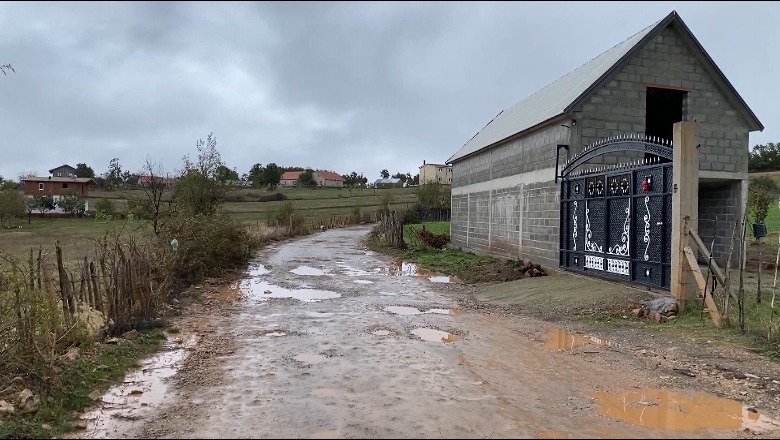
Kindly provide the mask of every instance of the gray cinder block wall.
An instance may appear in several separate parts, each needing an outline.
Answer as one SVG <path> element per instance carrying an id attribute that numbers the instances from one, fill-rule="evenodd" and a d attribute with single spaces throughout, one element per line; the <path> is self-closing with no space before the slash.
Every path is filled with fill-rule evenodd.
<path id="1" fill-rule="evenodd" d="M 560 211 L 559 184 L 555 183 L 555 155 L 558 144 L 567 144 L 569 140 L 569 129 L 557 124 L 453 164 L 451 239 L 454 245 L 481 253 L 506 258 L 523 258 L 550 268 L 558 267 L 559 215 Z"/>

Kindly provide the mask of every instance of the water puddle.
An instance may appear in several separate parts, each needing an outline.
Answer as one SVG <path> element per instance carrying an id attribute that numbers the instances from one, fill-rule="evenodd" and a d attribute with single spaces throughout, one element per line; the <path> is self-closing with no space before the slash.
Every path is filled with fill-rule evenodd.
<path id="1" fill-rule="evenodd" d="M 294 359 L 297 361 L 308 364 L 318 364 L 324 362 L 327 358 L 324 356 L 317 354 L 307 353 L 297 355 Z"/>
<path id="2" fill-rule="evenodd" d="M 548 330 L 545 334 L 545 346 L 549 349 L 555 350 L 564 349 L 571 349 L 575 347 L 586 345 L 613 346 L 617 346 L 618 345 L 607 340 L 590 336 L 572 334 L 561 328 L 554 327 Z"/>
<path id="3" fill-rule="evenodd" d="M 693 431 L 705 429 L 720 430 L 742 430 L 746 428 L 756 432 L 780 429 L 780 423 L 761 414 L 754 408 L 743 405 L 739 402 L 699 392 L 692 392 L 689 396 L 669 390 L 650 389 L 616 394 L 614 393 L 599 392 L 592 394 L 600 406 L 599 413 L 604 416 L 653 429 L 665 429 L 685 431 Z"/>
<path id="4" fill-rule="evenodd" d="M 421 314 L 422 312 L 418 309 L 414 307 L 398 306 L 387 306 L 384 310 L 391 313 L 408 316 L 413 315 Z"/>
<path id="5" fill-rule="evenodd" d="M 338 266 L 343 269 L 342 273 L 347 276 L 353 277 L 366 276 L 370 275 L 371 273 L 367 271 L 360 269 L 355 268 L 347 264 L 339 264 Z"/>
<path id="6" fill-rule="evenodd" d="M 411 331 L 411 333 L 426 341 L 432 342 L 453 343 L 461 338 L 457 335 L 442 331 L 428 328 L 417 328 Z"/>
<path id="7" fill-rule="evenodd" d="M 428 278 L 430 279 L 429 280 L 436 283 L 451 283 L 454 277 L 448 276 L 432 276 Z"/>
<path id="8" fill-rule="evenodd" d="M 373 284 L 373 281 L 367 280 L 357 279 L 359 280 L 354 280 L 355 283 L 360 284 Z"/>
<path id="9" fill-rule="evenodd" d="M 321 276 L 327 274 L 324 270 L 308 266 L 299 266 L 292 270 L 289 271 L 298 275 L 315 276 Z"/>
<path id="10" fill-rule="evenodd" d="M 178 337 L 169 339 L 164 345 L 165 351 L 143 361 L 140 368 L 127 374 L 122 383 L 112 387 L 101 397 L 101 402 L 99 407 L 84 413 L 79 418 L 82 423 L 86 422 L 86 434 L 91 438 L 115 438 L 116 432 L 127 432 L 131 424 L 142 419 L 153 411 L 159 411 L 159 407 L 164 401 L 167 395 L 168 387 L 167 379 L 176 374 L 179 367 L 187 354 L 187 349 L 195 345 L 198 339 L 194 335 L 186 339 Z"/>
<path id="11" fill-rule="evenodd" d="M 255 277 L 264 275 L 269 273 L 271 271 L 267 269 L 266 269 L 265 265 L 258 263 L 250 267 L 248 274 L 251 277 Z"/>
<path id="12" fill-rule="evenodd" d="M 373 331 L 372 334 L 380 336 L 386 336 L 390 334 L 390 331 L 386 330 L 375 330 L 377 331 Z"/>
<path id="13" fill-rule="evenodd" d="M 319 301 L 325 299 L 339 298 L 341 295 L 335 292 L 315 289 L 289 289 L 274 285 L 267 282 L 254 279 L 256 280 L 244 280 L 241 284 L 241 289 L 253 299 L 263 301 L 269 298 L 290 298 L 299 300 L 305 302 Z"/>
<path id="14" fill-rule="evenodd" d="M 460 309 L 447 309 L 437 308 L 429 309 L 423 312 L 418 309 L 419 308 L 404 306 L 388 306 L 384 308 L 384 310 L 391 313 L 408 316 L 428 313 L 449 315 L 453 316 L 457 316 L 463 313 Z"/>
<path id="15" fill-rule="evenodd" d="M 441 275 L 423 267 L 418 266 L 417 264 L 398 260 L 396 260 L 386 268 L 380 268 L 374 269 L 378 272 L 384 272 L 390 275 L 397 276 L 420 276 L 427 277 L 431 282 L 440 283 L 448 283 L 457 282 L 457 278 L 453 276 Z"/>
<path id="16" fill-rule="evenodd" d="M 287 334 L 287 333 L 279 331 L 275 331 L 267 333 L 266 332 L 265 336 L 277 337 L 286 336 Z"/>
<path id="17" fill-rule="evenodd" d="M 335 314 L 328 312 L 308 312 L 307 311 L 306 316 L 314 318 L 327 317 L 331 317 Z"/>

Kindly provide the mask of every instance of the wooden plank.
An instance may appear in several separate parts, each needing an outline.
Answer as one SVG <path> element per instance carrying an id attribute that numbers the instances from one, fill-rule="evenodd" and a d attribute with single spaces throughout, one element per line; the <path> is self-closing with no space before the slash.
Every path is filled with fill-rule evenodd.
<path id="1" fill-rule="evenodd" d="M 713 321 L 717 327 L 721 327 L 721 317 L 716 304 L 715 303 L 710 292 L 706 292 L 706 282 L 702 274 L 693 251 L 690 246 L 686 246 L 684 250 L 687 260 L 698 286 L 699 294 L 700 295 L 704 296 L 706 307 Z"/>
<path id="2" fill-rule="evenodd" d="M 698 227 L 698 212 L 699 162 L 699 128 L 697 122 L 689 121 L 682 121 L 673 124 L 673 162 L 672 179 L 673 183 L 672 202 L 671 261 L 670 286 L 671 294 L 678 302 L 680 306 L 684 309 L 684 301 L 693 296 L 694 287 L 684 269 L 686 258 L 682 249 L 687 246 L 689 236 L 685 230 L 686 221 L 689 229 L 694 230 Z"/>
<path id="3" fill-rule="evenodd" d="M 701 239 L 695 231 L 689 231 L 690 236 L 693 240 L 693 242 L 696 246 L 704 258 L 708 260 L 710 270 L 721 285 L 724 286 L 725 284 L 725 275 L 713 258 L 711 258 L 709 250 L 706 248 Z"/>

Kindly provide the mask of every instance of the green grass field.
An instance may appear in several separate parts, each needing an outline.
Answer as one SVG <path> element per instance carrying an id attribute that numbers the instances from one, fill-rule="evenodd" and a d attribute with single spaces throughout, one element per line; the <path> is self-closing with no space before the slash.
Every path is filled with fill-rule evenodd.
<path id="1" fill-rule="evenodd" d="M 282 205 L 284 201 L 256 201 L 261 198 L 270 196 L 278 192 L 284 194 L 293 205 L 295 212 L 301 215 L 305 222 L 314 226 L 331 221 L 337 223 L 342 219 L 352 217 L 357 206 L 361 214 L 376 213 L 389 196 L 389 208 L 399 211 L 412 207 L 417 201 L 416 188 L 365 189 L 329 188 L 308 189 L 280 188 L 274 191 L 255 189 L 241 189 L 228 193 L 223 208 L 226 213 L 246 223 L 265 223 Z M 17 221 L 14 228 L 0 229 L 0 251 L 14 256 L 27 258 L 32 247 L 36 250 L 41 246 L 50 251 L 58 239 L 62 245 L 65 259 L 83 258 L 88 252 L 92 252 L 94 240 L 114 229 L 146 227 L 145 222 L 120 220 L 106 221 L 97 221 L 91 218 L 50 217 L 46 218 L 33 217 L 29 225 L 25 219 Z M 141 189 L 110 191 L 93 191 L 88 199 L 91 208 L 101 199 L 111 200 L 117 212 L 124 212 L 127 199 L 146 197 Z"/>

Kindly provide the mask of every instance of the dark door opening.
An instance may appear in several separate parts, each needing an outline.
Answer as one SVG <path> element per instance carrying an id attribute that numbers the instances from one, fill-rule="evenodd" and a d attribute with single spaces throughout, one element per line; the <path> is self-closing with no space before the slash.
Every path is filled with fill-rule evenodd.
<path id="1" fill-rule="evenodd" d="M 645 135 L 658 137 L 667 140 L 671 143 L 673 136 L 673 124 L 683 120 L 683 111 L 684 103 L 687 93 L 686 91 L 648 87 L 646 94 L 646 114 Z M 646 158 L 654 158 L 657 156 L 650 154 L 646 154 Z"/>

